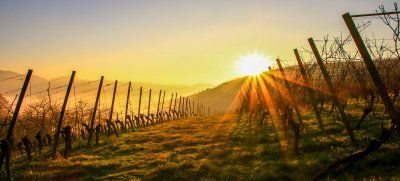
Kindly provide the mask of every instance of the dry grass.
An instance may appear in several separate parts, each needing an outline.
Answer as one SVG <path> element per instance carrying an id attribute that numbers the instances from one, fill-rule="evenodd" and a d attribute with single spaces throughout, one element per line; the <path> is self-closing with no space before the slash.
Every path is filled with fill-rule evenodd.
<path id="1" fill-rule="evenodd" d="M 329 135 L 324 135 L 318 130 L 316 122 L 312 116 L 304 116 L 308 130 L 307 134 L 302 138 L 300 147 L 301 155 L 296 157 L 289 153 L 283 158 L 279 143 L 279 138 L 271 126 L 261 128 L 249 125 L 245 120 L 237 122 L 235 116 L 221 117 L 195 118 L 181 120 L 177 120 L 127 133 L 103 143 L 99 146 L 88 149 L 76 144 L 71 158 L 53 160 L 45 159 L 46 155 L 38 156 L 32 161 L 28 162 L 23 158 L 17 159 L 13 165 L 13 177 L 17 180 L 124 180 L 267 180 L 300 180 L 309 179 L 328 164 L 337 158 L 356 150 L 351 147 L 340 123 L 326 122 Z M 356 179 L 361 177 L 367 178 L 384 177 L 382 178 L 400 177 L 400 173 L 396 172 L 400 163 L 400 153 L 398 145 L 393 140 L 377 152 L 352 167 L 339 179 L 350 178 Z M 363 126 L 361 130 L 356 132 L 357 138 L 365 144 L 368 139 L 378 134 L 380 121 L 369 119 Z"/>

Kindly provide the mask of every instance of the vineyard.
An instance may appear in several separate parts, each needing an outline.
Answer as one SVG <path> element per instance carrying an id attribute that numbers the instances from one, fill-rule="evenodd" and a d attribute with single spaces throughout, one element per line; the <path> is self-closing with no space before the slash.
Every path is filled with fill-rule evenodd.
<path id="1" fill-rule="evenodd" d="M 296 180 L 308 179 L 318 180 L 325 179 L 398 178 L 399 156 L 398 136 L 400 123 L 400 47 L 400 20 L 398 8 L 396 3 L 392 11 L 387 11 L 382 5 L 376 13 L 355 15 L 347 13 L 342 16 L 349 33 L 335 37 L 326 36 L 322 39 L 308 38 L 308 46 L 293 50 L 296 60 L 276 59 L 276 67 L 256 76 L 248 76 L 238 84 L 227 84 L 195 94 L 184 96 L 162 90 L 144 89 L 129 82 L 105 81 L 102 75 L 99 80 L 74 82 L 77 72 L 73 71 L 70 77 L 64 77 L 36 84 L 31 81 L 33 70 L 28 70 L 27 74 L 0 78 L 0 81 L 15 80 L 21 83 L 21 88 L 1 92 L 0 124 L 1 150 L 0 178 L 7 180 L 47 180 L 105 179 L 188 180 L 195 178 L 223 180 L 262 180 L 269 179 Z M 374 28 L 390 32 L 391 37 L 377 38 L 369 32 Z M 218 93 L 210 94 L 218 89 Z"/>

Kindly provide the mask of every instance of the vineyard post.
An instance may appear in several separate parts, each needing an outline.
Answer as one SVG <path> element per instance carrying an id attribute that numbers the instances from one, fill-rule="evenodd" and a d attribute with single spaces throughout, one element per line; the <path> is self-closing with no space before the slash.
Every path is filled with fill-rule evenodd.
<path id="1" fill-rule="evenodd" d="M 173 110 L 176 111 L 176 107 L 177 99 L 177 93 L 175 93 L 174 107 Z"/>
<path id="2" fill-rule="evenodd" d="M 114 106 L 115 98 L 117 87 L 118 82 L 119 81 L 115 80 L 112 99 L 110 110 L 109 120 L 112 121 Z"/>
<path id="3" fill-rule="evenodd" d="M 142 87 L 140 87 L 139 99 L 138 110 L 138 117 L 140 117 L 141 104 L 142 96 Z"/>
<path id="4" fill-rule="evenodd" d="M 112 99 L 110 111 L 109 120 L 111 123 L 112 121 L 114 106 L 115 99 L 117 88 L 118 82 L 119 81 L 115 80 L 114 86 Z M 119 134 L 117 133 L 117 129 L 115 129 L 114 132 L 117 138 L 118 136 L 119 138 Z M 117 118 L 118 120 L 118 115 Z"/>
<path id="5" fill-rule="evenodd" d="M 91 145 L 91 144 L 93 133 L 94 122 L 96 115 L 97 108 L 102 87 L 104 78 L 104 76 L 101 76 L 101 77 L 97 93 L 94 107 L 93 109 L 91 118 L 90 123 L 90 128 L 88 138 L 87 147 L 90 147 Z"/>
<path id="6" fill-rule="evenodd" d="M 181 110 L 181 106 L 182 96 L 180 96 L 178 106 L 178 112 L 182 111 Z"/>
<path id="7" fill-rule="evenodd" d="M 163 97 L 161 107 L 161 113 L 163 113 L 164 108 L 164 104 L 166 92 L 167 91 L 163 91 Z"/>
<path id="8" fill-rule="evenodd" d="M 157 105 L 157 109 L 156 116 L 158 116 L 159 112 L 161 98 L 162 92 L 162 90 L 159 91 L 159 96 Z"/>
<path id="9" fill-rule="evenodd" d="M 54 137 L 54 141 L 52 153 L 52 158 L 55 159 L 57 151 L 57 148 L 59 140 L 62 124 L 66 107 L 67 105 L 68 100 L 72 85 L 73 84 L 76 72 L 77 71 L 72 71 L 72 72 L 68 85 L 63 103 L 62 108 L 60 112 L 59 118 L 56 130 Z"/>
<path id="10" fill-rule="evenodd" d="M 6 136 L 6 140 L 1 140 L 7 144 L 6 149 L 8 150 L 2 150 L 0 164 L 0 169 L 1 171 L 2 164 L 4 159 L 5 159 L 6 171 L 7 180 L 11 180 L 10 161 L 10 149 L 11 139 L 13 135 L 13 131 L 19 112 L 21 106 L 31 77 L 33 70 L 29 69 L 28 70 L 21 90 L 15 109 L 13 113 L 13 116 L 10 122 L 10 125 Z"/>
<path id="11" fill-rule="evenodd" d="M 171 95 L 171 100 L 170 101 L 168 113 L 170 114 L 171 112 L 172 103 L 174 96 L 173 92 Z"/>
<path id="12" fill-rule="evenodd" d="M 280 59 L 276 59 L 276 61 L 278 65 L 282 78 L 284 81 L 285 86 L 288 93 L 288 97 L 290 98 L 293 103 L 292 105 L 295 111 L 299 121 L 301 127 L 304 129 L 304 125 L 302 120 L 300 112 L 294 100 L 293 94 L 288 81 L 286 75 L 282 66 L 281 63 Z"/>
<path id="13" fill-rule="evenodd" d="M 394 109 L 394 106 L 392 101 L 388 94 L 387 90 L 371 57 L 368 51 L 354 22 L 352 18 L 349 13 L 347 13 L 342 15 L 342 19 L 343 18 L 358 49 L 363 60 L 372 79 L 377 90 L 392 121 L 398 123 L 400 122 L 400 116 L 398 112 Z"/>
<path id="14" fill-rule="evenodd" d="M 185 116 L 188 116 L 188 106 L 189 100 L 187 96 L 185 106 Z"/>
<path id="15" fill-rule="evenodd" d="M 270 74 L 269 74 L 272 80 L 272 87 L 275 87 L 275 92 L 277 96 L 276 100 L 275 101 L 272 97 L 272 102 L 274 103 L 278 103 L 276 104 L 277 108 L 273 110 L 275 110 L 277 118 L 282 122 L 283 132 L 284 132 L 285 136 L 288 135 L 286 120 L 284 118 L 281 113 L 280 114 L 278 108 L 280 108 L 283 112 L 287 112 L 288 110 L 289 109 L 287 104 L 282 97 L 281 93 L 278 89 L 278 84 L 275 75 L 273 75 L 272 68 L 270 67 L 268 67 Z"/>
<path id="16" fill-rule="evenodd" d="M 125 121 L 126 122 L 127 117 L 128 113 L 128 109 L 130 96 L 131 86 L 131 80 L 128 85 L 128 89 L 126 102 L 125 109 L 125 119 L 124 117 Z M 133 125 L 132 128 L 133 130 Z"/>
<path id="17" fill-rule="evenodd" d="M 321 131 L 324 131 L 324 127 L 317 105 L 315 101 L 313 90 L 311 89 L 307 75 L 303 64 L 297 49 L 294 49 L 294 53 L 296 57 L 300 71 L 301 74 L 304 82 L 304 86 L 306 89 L 308 93 L 309 97 L 313 110 L 315 114 L 320 127 Z"/>
<path id="18" fill-rule="evenodd" d="M 197 101 L 197 115 L 199 118 L 200 114 L 200 105 Z"/>
<path id="19" fill-rule="evenodd" d="M 313 39 L 309 37 L 308 41 L 310 45 L 314 55 L 316 59 L 323 76 L 325 81 L 328 86 L 331 96 L 333 100 L 334 104 L 338 106 L 339 112 L 342 122 L 343 122 L 347 132 L 348 132 L 350 139 L 354 146 L 358 147 L 358 144 L 352 129 L 348 121 L 347 117 L 345 113 L 344 106 L 338 99 L 336 92 L 331 79 L 328 73 L 324 64 L 317 48 Z"/>
<path id="20" fill-rule="evenodd" d="M 185 105 L 186 97 L 182 97 L 182 104 L 181 109 L 182 117 L 184 117 L 185 113 Z"/>
<path id="21" fill-rule="evenodd" d="M 151 99 L 152 89 L 150 89 L 149 92 L 148 105 L 147 109 L 148 108 L 147 112 L 147 116 L 150 116 L 150 111 L 151 103 Z"/>

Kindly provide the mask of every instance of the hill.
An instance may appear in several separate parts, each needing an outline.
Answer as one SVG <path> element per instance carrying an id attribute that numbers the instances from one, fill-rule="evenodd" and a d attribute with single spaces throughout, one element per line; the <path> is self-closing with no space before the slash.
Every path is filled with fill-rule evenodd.
<path id="1" fill-rule="evenodd" d="M 161 89 L 167 92 L 166 98 L 169 98 L 169 93 L 176 92 L 180 95 L 187 96 L 195 93 L 215 85 L 202 83 L 190 85 L 157 84 L 144 82 L 132 82 L 132 89 L 136 90 L 142 86 L 145 92 L 152 88 L 154 96 Z M 9 100 L 15 96 L 16 92 L 6 93 L 14 90 L 18 89 L 22 86 L 24 75 L 19 73 L 10 71 L 0 70 L 0 93 L 5 95 Z M 69 76 L 60 77 L 53 79 L 49 80 L 45 78 L 33 74 L 31 80 L 31 86 L 28 87 L 27 94 L 39 92 L 46 90 L 49 86 L 48 82 L 50 82 L 50 88 L 56 88 L 68 84 Z M 94 80 L 87 80 L 76 78 L 74 82 L 76 86 L 83 85 Z M 96 89 L 98 86 L 98 82 L 94 81 L 95 82 L 85 85 L 85 90 Z M 105 80 L 103 85 L 107 86 L 112 87 L 114 80 Z M 43 96 L 48 96 L 46 91 L 42 93 L 34 96 L 38 97 Z M 127 82 L 119 82 L 119 88 L 123 85 L 127 85 Z M 61 90 L 62 91 L 52 91 L 52 93 L 59 93 L 63 95 L 65 93 Z M 78 95 L 81 92 L 77 91 Z"/>

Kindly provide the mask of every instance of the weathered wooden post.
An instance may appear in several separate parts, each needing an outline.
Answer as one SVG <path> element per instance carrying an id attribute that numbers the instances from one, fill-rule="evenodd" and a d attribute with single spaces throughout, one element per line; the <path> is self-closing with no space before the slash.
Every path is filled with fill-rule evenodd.
<path id="1" fill-rule="evenodd" d="M 150 116 L 150 111 L 151 103 L 151 99 L 152 89 L 150 89 L 149 92 L 148 105 L 147 116 Z"/>
<path id="2" fill-rule="evenodd" d="M 172 103 L 174 96 L 174 95 L 172 92 L 171 97 L 168 111 L 170 115 L 171 111 Z"/>
<path id="3" fill-rule="evenodd" d="M 24 81 L 21 90 L 15 109 L 13 113 L 13 116 L 10 122 L 10 125 L 7 132 L 6 139 L 3 139 L 1 145 L 2 153 L 1 151 L 0 169 L 1 171 L 3 160 L 5 161 L 6 173 L 6 178 L 7 180 L 11 180 L 10 160 L 11 160 L 10 155 L 11 149 L 10 149 L 12 142 L 13 130 L 15 126 L 16 121 L 25 95 L 27 87 L 28 87 L 33 70 L 30 69 L 29 68 Z"/>
<path id="4" fill-rule="evenodd" d="M 174 106 L 173 110 L 174 108 L 174 113 L 176 111 L 176 107 L 177 99 L 177 93 L 175 93 L 175 97 Z"/>
<path id="5" fill-rule="evenodd" d="M 330 93 L 334 103 L 338 106 L 339 112 L 341 119 L 345 126 L 345 128 L 348 133 L 350 139 L 354 146 L 358 147 L 358 144 L 353 132 L 353 131 L 348 121 L 347 117 L 345 113 L 343 104 L 339 101 L 334 87 L 331 79 L 328 73 L 324 64 L 317 48 L 312 38 L 309 38 L 308 41 L 312 49 L 314 55 L 317 61 L 325 81 L 328 86 Z"/>
<path id="6" fill-rule="evenodd" d="M 110 112 L 109 119 L 111 123 L 112 121 L 113 115 L 114 105 L 117 88 L 118 82 L 119 81 L 115 80 L 113 92 L 112 100 L 110 108 Z M 115 127 L 114 130 L 114 132 L 117 138 L 118 137 L 119 137 L 118 131 Z"/>
<path id="7" fill-rule="evenodd" d="M 281 63 L 280 59 L 276 59 L 277 64 L 279 68 L 281 75 L 285 85 L 286 89 L 287 90 L 289 99 L 292 99 L 288 102 L 291 103 L 293 103 L 292 105 L 295 111 L 299 121 L 301 127 L 304 129 L 304 125 L 302 120 L 300 112 L 296 104 L 297 103 L 294 103 L 294 99 L 293 94 L 288 81 L 286 75 L 282 66 Z"/>
<path id="8" fill-rule="evenodd" d="M 142 87 L 140 87 L 139 99 L 138 110 L 138 117 L 140 117 L 141 104 L 142 96 Z"/>
<path id="9" fill-rule="evenodd" d="M 74 79 L 76 72 L 77 71 L 73 71 L 70 78 L 66 92 L 66 94 L 63 103 L 62 108 L 60 112 L 59 118 L 56 130 L 54 137 L 54 141 L 52 153 L 52 158 L 55 159 L 57 151 L 58 141 L 59 143 L 59 138 L 61 133 L 61 129 L 64 116 L 65 111 L 67 104 L 70 92 Z"/>
<path id="10" fill-rule="evenodd" d="M 317 105 L 315 101 L 314 94 L 312 88 L 310 87 L 309 80 L 307 76 L 306 71 L 303 64 L 300 56 L 297 50 L 298 49 L 294 49 L 294 53 L 296 57 L 300 71 L 301 74 L 304 82 L 305 89 L 307 90 L 312 107 L 315 114 L 320 127 L 321 131 L 324 131 L 324 127 Z"/>
<path id="11" fill-rule="evenodd" d="M 189 113 L 188 112 L 188 106 L 189 100 L 187 96 L 186 98 L 185 109 L 184 113 L 185 111 L 185 116 L 187 117 Z"/>
<path id="12" fill-rule="evenodd" d="M 90 147 L 91 145 L 92 138 L 94 129 L 94 122 L 96 115 L 97 108 L 102 87 L 104 78 L 104 76 L 101 76 L 101 77 L 97 93 L 95 101 L 95 104 L 93 109 L 91 118 L 90 123 L 89 133 L 88 138 L 87 147 Z"/>
<path id="13" fill-rule="evenodd" d="M 161 108 L 161 113 L 163 113 L 164 109 L 164 104 L 166 92 L 167 91 L 163 91 L 162 105 Z"/>
<path id="14" fill-rule="evenodd" d="M 344 20 L 356 45 L 365 64 L 370 75 L 379 94 L 392 121 L 395 122 L 400 123 L 400 114 L 395 109 L 393 103 L 390 98 L 388 94 L 387 90 L 380 76 L 378 71 L 375 66 L 373 61 L 364 43 L 352 18 L 349 13 L 348 13 L 341 15 Z"/>
<path id="15" fill-rule="evenodd" d="M 196 102 L 192 101 L 192 113 L 191 113 L 194 118 L 195 110 L 195 103 Z"/>
<path id="16" fill-rule="evenodd" d="M 180 118 L 181 110 L 181 104 L 182 96 L 180 96 L 179 101 L 177 113 L 178 119 Z"/>
<path id="17" fill-rule="evenodd" d="M 124 118 L 125 122 L 126 122 L 128 114 L 128 109 L 130 96 L 131 86 L 131 80 L 128 85 L 128 89 L 126 102 L 125 109 L 125 114 Z M 133 131 L 133 125 L 131 125 L 132 129 Z"/>
<path id="18" fill-rule="evenodd" d="M 161 98 L 162 90 L 159 91 L 159 96 L 157 106 L 157 110 L 156 115 L 158 116 L 160 108 L 160 104 Z"/>

